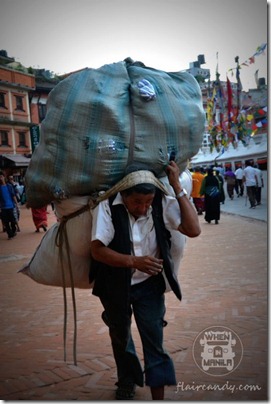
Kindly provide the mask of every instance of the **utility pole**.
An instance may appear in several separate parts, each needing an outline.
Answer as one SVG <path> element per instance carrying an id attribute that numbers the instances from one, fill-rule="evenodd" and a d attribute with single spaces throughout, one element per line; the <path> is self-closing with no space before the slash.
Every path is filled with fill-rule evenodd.
<path id="1" fill-rule="evenodd" d="M 236 70 L 237 88 L 237 110 L 236 117 L 238 117 L 240 108 L 240 100 L 241 88 L 240 73 L 239 56 L 236 56 L 235 59 L 236 65 L 237 63 Z"/>
<path id="2" fill-rule="evenodd" d="M 240 100 L 241 94 L 241 86 L 240 73 L 239 56 L 237 56 L 235 57 L 235 61 L 237 64 L 236 70 L 237 88 L 237 108 L 236 115 L 237 133 L 237 137 L 236 141 L 241 140 L 243 140 L 244 135 L 244 131 L 241 114 L 240 115 L 241 104 Z"/>

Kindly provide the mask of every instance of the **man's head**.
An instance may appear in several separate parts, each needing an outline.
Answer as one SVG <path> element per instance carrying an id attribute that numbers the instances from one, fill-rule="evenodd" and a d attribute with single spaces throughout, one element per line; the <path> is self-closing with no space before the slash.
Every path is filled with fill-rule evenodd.
<path id="1" fill-rule="evenodd" d="M 125 205 L 130 214 L 136 218 L 136 219 L 141 216 L 145 216 L 152 203 L 156 193 L 156 189 L 155 185 L 147 183 L 141 183 L 143 184 L 138 184 L 122 191 L 121 192 L 122 197 Z"/>
<path id="2" fill-rule="evenodd" d="M 213 176 L 214 172 L 214 169 L 212 168 L 208 168 L 207 173 L 208 176 Z"/>
<path id="3" fill-rule="evenodd" d="M 250 160 L 246 160 L 245 163 L 246 166 L 252 166 L 252 161 Z"/>
<path id="4" fill-rule="evenodd" d="M 155 173 L 150 170 L 147 164 L 137 162 L 130 165 L 126 167 L 125 174 L 126 178 L 130 178 L 133 185 L 121 191 L 122 198 L 125 205 L 130 214 L 136 218 L 146 215 L 154 199 L 157 188 L 155 185 L 160 185 L 160 184 L 155 176 Z M 138 182 L 142 180 L 144 182 Z"/>

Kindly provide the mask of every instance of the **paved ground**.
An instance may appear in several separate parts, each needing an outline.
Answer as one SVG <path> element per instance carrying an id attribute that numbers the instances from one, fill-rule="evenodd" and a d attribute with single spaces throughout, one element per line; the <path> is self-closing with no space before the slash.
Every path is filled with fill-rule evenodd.
<path id="1" fill-rule="evenodd" d="M 171 293 L 167 294 L 167 319 L 168 325 L 165 329 L 165 345 L 175 362 L 178 384 L 178 388 L 167 387 L 165 397 L 168 401 L 267 400 L 268 325 L 267 320 L 267 201 L 265 192 L 261 205 L 254 210 L 245 205 L 245 197 L 230 201 L 226 198 L 219 225 L 209 224 L 200 216 L 202 232 L 198 238 L 188 240 L 180 274 L 184 301 L 178 302 Z M 77 316 L 77 367 L 73 363 L 73 323 L 71 301 L 69 289 L 67 363 L 63 359 L 63 290 L 38 284 L 17 271 L 32 255 L 43 235 L 35 233 L 29 210 L 21 207 L 21 231 L 15 239 L 8 241 L 5 233 L 0 233 L 0 274 L 1 288 L 0 309 L 1 317 L 0 340 L 1 363 L 0 370 L 0 400 L 114 400 L 116 372 L 107 330 L 100 317 L 101 307 L 97 298 L 92 295 L 90 290 L 76 290 Z M 237 344 L 233 349 L 235 354 L 234 371 L 228 372 L 222 367 L 219 374 L 214 370 L 205 373 L 201 367 L 197 335 L 207 328 L 214 330 L 225 330 L 229 328 L 237 338 Z M 150 401 L 149 388 L 137 388 L 136 400 Z M 140 340 L 135 327 L 133 327 L 136 345 L 142 359 Z M 49 207 L 49 221 L 52 225 L 56 221 Z"/>

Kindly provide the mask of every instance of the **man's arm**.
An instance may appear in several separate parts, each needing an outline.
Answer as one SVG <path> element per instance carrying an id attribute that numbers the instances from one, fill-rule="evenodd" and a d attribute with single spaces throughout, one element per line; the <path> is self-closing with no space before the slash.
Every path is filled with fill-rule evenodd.
<path id="1" fill-rule="evenodd" d="M 137 269 L 150 275 L 155 275 L 161 272 L 163 268 L 162 261 L 163 260 L 148 256 L 139 257 L 131 255 L 119 253 L 106 246 L 99 240 L 92 241 L 90 246 L 91 250 L 91 255 L 95 260 L 114 267 L 132 268 Z"/>
<path id="2" fill-rule="evenodd" d="M 19 205 L 18 204 L 18 202 L 16 196 L 15 191 L 13 186 L 9 184 L 8 187 L 8 189 L 13 200 L 15 206 Z"/>
<path id="3" fill-rule="evenodd" d="M 189 237 L 197 237 L 201 232 L 197 212 L 194 207 L 186 196 L 177 198 L 179 204 L 181 215 L 181 223 L 178 228 L 180 232 Z M 182 191 L 182 188 L 179 179 L 180 173 L 179 169 L 177 165 L 174 161 L 171 161 L 168 166 L 166 170 L 170 185 L 171 185 L 174 190 L 176 196 Z"/>

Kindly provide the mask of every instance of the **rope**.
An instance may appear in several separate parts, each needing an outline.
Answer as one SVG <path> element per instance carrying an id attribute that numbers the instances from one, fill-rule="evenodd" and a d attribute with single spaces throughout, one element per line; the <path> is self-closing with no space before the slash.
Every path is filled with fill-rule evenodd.
<path id="1" fill-rule="evenodd" d="M 90 209 L 90 204 L 85 206 L 67 216 L 63 216 L 60 220 L 60 222 L 56 236 L 56 240 L 55 243 L 58 248 L 59 246 L 59 254 L 61 266 L 62 276 L 62 282 L 64 305 L 64 323 L 63 330 L 64 352 L 64 360 L 66 363 L 66 352 L 67 330 L 67 304 L 66 283 L 63 254 L 63 247 L 66 247 L 68 263 L 68 268 L 70 277 L 73 308 L 74 327 L 73 346 L 73 355 L 74 365 L 77 366 L 77 348 L 76 350 L 77 342 L 77 315 L 75 294 L 74 287 L 74 282 L 71 263 L 70 252 L 70 248 L 66 226 L 68 221 L 73 218 Z"/>

